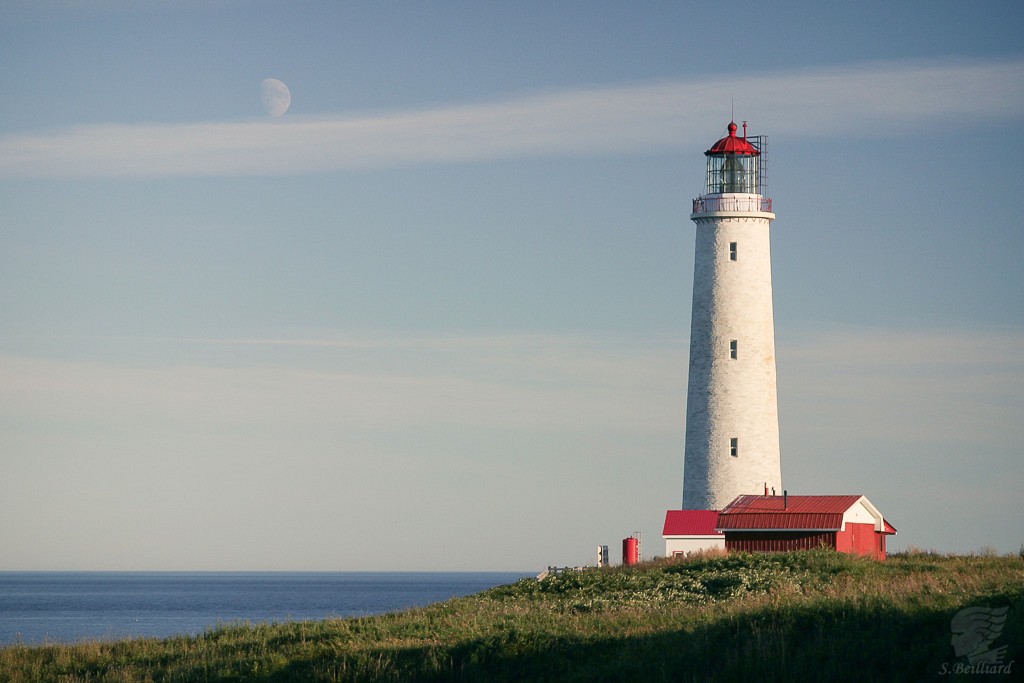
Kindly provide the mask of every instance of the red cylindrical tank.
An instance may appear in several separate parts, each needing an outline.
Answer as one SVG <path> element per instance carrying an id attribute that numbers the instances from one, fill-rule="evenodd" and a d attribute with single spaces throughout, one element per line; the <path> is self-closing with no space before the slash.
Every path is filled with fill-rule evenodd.
<path id="1" fill-rule="evenodd" d="M 637 538 L 633 537 L 629 537 L 622 540 L 623 565 L 628 566 L 632 566 L 639 563 L 639 542 Z"/>

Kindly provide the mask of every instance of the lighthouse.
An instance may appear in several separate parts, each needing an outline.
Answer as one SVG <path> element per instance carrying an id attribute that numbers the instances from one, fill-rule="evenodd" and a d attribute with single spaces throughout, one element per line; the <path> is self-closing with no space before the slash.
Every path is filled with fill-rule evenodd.
<path id="1" fill-rule="evenodd" d="M 741 494 L 757 494 L 769 489 L 782 490 L 776 379 L 773 303 L 769 227 L 774 217 L 771 199 L 766 196 L 767 140 L 764 136 L 748 137 L 744 121 L 742 136 L 737 135 L 737 124 L 730 122 L 726 135 L 705 152 L 707 165 L 705 193 L 693 200 L 692 220 L 696 228 L 682 507 L 691 510 L 721 510 Z"/>

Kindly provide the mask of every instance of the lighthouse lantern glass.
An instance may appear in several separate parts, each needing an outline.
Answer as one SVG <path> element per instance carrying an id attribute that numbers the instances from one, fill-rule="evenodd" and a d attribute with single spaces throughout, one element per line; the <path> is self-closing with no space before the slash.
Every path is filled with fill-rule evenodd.
<path id="1" fill-rule="evenodd" d="M 708 154 L 707 159 L 707 194 L 734 193 L 758 193 L 758 183 L 759 157 L 751 155 L 731 154 Z"/>

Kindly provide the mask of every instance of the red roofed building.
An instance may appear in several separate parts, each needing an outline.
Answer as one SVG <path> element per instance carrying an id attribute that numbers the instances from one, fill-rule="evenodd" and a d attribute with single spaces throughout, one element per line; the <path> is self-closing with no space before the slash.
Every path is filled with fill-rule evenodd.
<path id="1" fill-rule="evenodd" d="M 726 549 L 751 552 L 782 551 L 812 549 L 824 546 L 841 552 L 871 556 L 883 561 L 886 556 L 886 535 L 895 535 L 896 531 L 866 497 L 857 495 L 778 496 L 740 495 L 718 514 L 716 529 L 724 534 Z"/>
<path id="2" fill-rule="evenodd" d="M 722 549 L 726 548 L 724 534 L 716 529 L 719 514 L 717 510 L 667 510 L 663 533 L 666 545 L 665 556 L 670 557 L 688 554 L 699 550 Z"/>

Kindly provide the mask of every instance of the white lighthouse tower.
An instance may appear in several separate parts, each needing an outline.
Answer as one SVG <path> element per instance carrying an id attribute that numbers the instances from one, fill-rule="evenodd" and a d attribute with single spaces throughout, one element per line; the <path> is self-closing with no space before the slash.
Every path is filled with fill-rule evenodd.
<path id="1" fill-rule="evenodd" d="M 782 490 L 777 395 L 769 225 L 774 216 L 771 199 L 765 196 L 767 138 L 746 136 L 746 122 L 740 138 L 735 122 L 728 125 L 728 134 L 707 151 L 706 193 L 694 200 L 691 218 L 696 224 L 696 232 L 682 508 L 693 510 L 720 510 L 740 494 L 756 494 L 768 489 Z"/>

